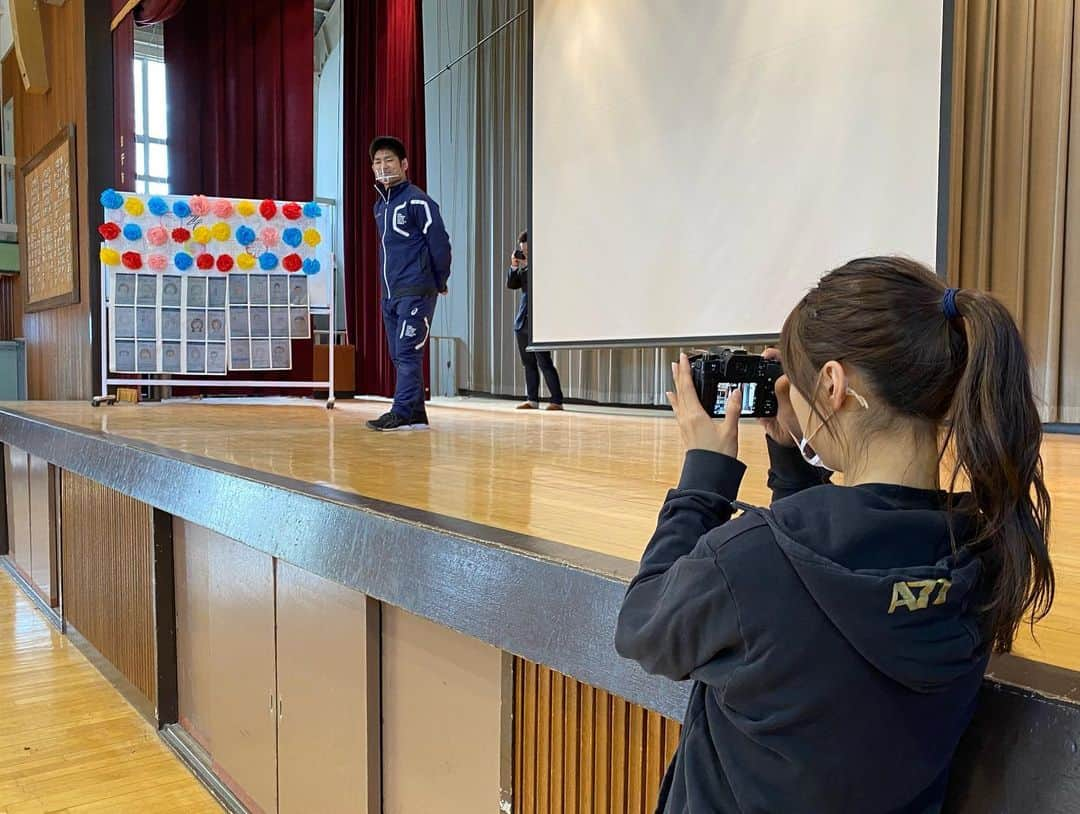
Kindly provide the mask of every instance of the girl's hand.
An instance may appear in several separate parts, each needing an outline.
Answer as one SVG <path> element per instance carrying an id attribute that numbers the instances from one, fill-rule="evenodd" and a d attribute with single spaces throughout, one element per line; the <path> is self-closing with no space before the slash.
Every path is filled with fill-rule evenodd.
<path id="1" fill-rule="evenodd" d="M 739 388 L 732 391 L 727 398 L 725 418 L 721 421 L 714 421 L 703 408 L 697 395 L 693 382 L 689 360 L 686 354 L 680 354 L 679 362 L 671 364 L 675 390 L 666 394 L 675 414 L 683 441 L 687 449 L 701 449 L 716 452 L 736 459 L 738 454 L 738 431 L 743 391 Z"/>
<path id="2" fill-rule="evenodd" d="M 783 375 L 776 381 L 775 385 L 778 407 L 778 413 L 776 417 L 758 419 L 768 437 L 782 446 L 793 447 L 797 445 L 792 435 L 800 436 L 801 430 L 790 401 L 790 383 L 787 376 Z M 762 355 L 765 359 L 781 360 L 780 353 L 776 348 L 767 348 Z"/>

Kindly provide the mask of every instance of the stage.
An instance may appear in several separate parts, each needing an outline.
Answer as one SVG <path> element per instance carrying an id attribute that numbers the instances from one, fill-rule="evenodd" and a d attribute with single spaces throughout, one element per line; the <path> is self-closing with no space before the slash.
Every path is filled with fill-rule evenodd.
<path id="1" fill-rule="evenodd" d="M 456 399 L 429 404 L 432 431 L 381 434 L 367 430 L 363 423 L 387 409 L 379 401 L 341 401 L 333 411 L 300 399 L 262 405 L 252 400 L 123 404 L 97 408 L 78 402 L 20 402 L 0 405 L 4 440 L 17 444 L 27 429 L 58 428 L 120 448 L 166 458 L 338 503 L 346 496 L 355 496 L 378 513 L 496 545 L 514 553 L 568 566 L 623 583 L 633 575 L 666 491 L 677 481 L 683 450 L 675 423 L 667 412 L 514 411 L 512 402 Z M 1054 502 L 1052 552 L 1059 586 L 1052 614 L 1035 628 L 1035 638 L 1025 629 L 1017 640 L 1016 656 L 1071 670 L 1080 670 L 1080 444 L 1080 436 L 1047 435 L 1043 452 L 1047 482 Z M 751 421 L 743 423 L 740 456 L 748 467 L 740 499 L 767 505 L 767 459 L 761 429 Z M 185 493 L 174 491 L 169 502 L 199 515 L 214 509 L 221 496 L 207 495 L 195 477 Z M 74 470 L 96 478 L 105 473 L 86 459 L 71 461 Z M 128 483 L 149 498 L 150 484 Z M 269 521 L 274 507 L 254 508 Z M 341 577 L 318 569 L 327 578 Z"/>
<path id="2" fill-rule="evenodd" d="M 584 800 L 601 801 L 620 787 L 651 800 L 677 741 L 689 686 L 652 676 L 616 655 L 612 641 L 616 615 L 665 493 L 677 481 L 683 452 L 674 420 L 665 411 L 518 412 L 506 401 L 450 400 L 429 404 L 432 431 L 379 434 L 363 425 L 387 408 L 381 400 L 340 402 L 334 411 L 311 401 L 223 399 L 93 407 L 72 401 L 0 404 L 8 516 L 8 570 L 145 716 L 220 799 L 265 810 L 278 792 L 304 801 L 296 810 L 325 810 L 344 795 L 367 801 L 368 809 L 484 811 L 495 796 L 518 812 L 532 811 L 528 790 L 556 794 L 576 783 Z M 1041 793 L 1048 805 L 1073 791 L 1068 733 L 1080 729 L 1080 596 L 1075 472 L 1080 471 L 1080 436 L 1047 436 L 1043 455 L 1055 509 L 1053 545 L 1059 593 L 1052 616 L 1018 641 L 1015 655 L 993 658 L 974 723 L 958 754 L 950 810 L 979 811 L 1008 784 L 1050 777 Z M 767 504 L 765 446 L 759 426 L 744 424 L 740 457 L 749 465 L 740 498 Z M 1001 738 L 1001 720 L 1013 721 L 1015 737 Z"/>

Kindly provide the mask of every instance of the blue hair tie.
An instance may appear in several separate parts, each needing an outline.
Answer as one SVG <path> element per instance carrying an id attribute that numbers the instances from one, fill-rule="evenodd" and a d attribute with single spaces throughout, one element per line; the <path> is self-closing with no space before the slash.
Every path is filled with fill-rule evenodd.
<path id="1" fill-rule="evenodd" d="M 958 318 L 960 314 L 956 304 L 956 296 L 959 290 L 955 288 L 947 288 L 942 300 L 942 309 L 946 319 L 951 320 Z"/>

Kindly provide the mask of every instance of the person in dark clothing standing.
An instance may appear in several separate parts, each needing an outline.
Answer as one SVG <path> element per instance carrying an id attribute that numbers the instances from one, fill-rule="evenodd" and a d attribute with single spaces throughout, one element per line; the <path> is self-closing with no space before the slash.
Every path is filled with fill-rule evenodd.
<path id="1" fill-rule="evenodd" d="M 451 262 L 450 242 L 437 203 L 407 179 L 408 162 L 404 145 L 397 138 L 382 136 L 372 141 L 370 153 L 378 194 L 374 213 L 380 236 L 380 269 L 383 294 L 382 313 L 390 352 L 396 373 L 394 400 L 390 411 L 367 424 L 369 428 L 379 431 L 427 429 L 429 425 L 424 404 L 423 359 L 438 295 L 446 294 Z"/>
<path id="2" fill-rule="evenodd" d="M 1019 624 L 1046 616 L 1054 596 L 1054 576 L 1046 545 L 1051 503 L 1041 475 L 1041 428 L 1022 339 L 1007 309 L 986 293 L 946 288 L 930 270 L 908 259 L 883 257 L 855 260 L 826 275 L 788 316 L 777 353 L 787 374 L 776 382 L 781 411 L 766 424 L 773 503 L 765 510 L 735 501 L 745 467 L 737 460 L 741 392 L 731 393 L 725 419 L 714 423 L 698 402 L 686 356 L 673 366 L 675 388 L 670 399 L 687 451 L 679 487 L 670 492 L 618 617 L 614 646 L 649 672 L 694 681 L 680 743 L 662 785 L 658 810 L 665 812 L 794 812 L 820 814 L 941 811 L 955 748 L 971 718 L 990 652 L 1008 652 Z M 956 463 L 943 490 L 939 482 L 942 444 Z M 828 468 L 844 472 L 844 486 L 828 483 Z M 959 477 L 970 486 L 966 493 L 953 492 Z"/>
<path id="3" fill-rule="evenodd" d="M 527 351 L 529 342 L 528 269 L 528 232 L 522 232 L 518 238 L 519 249 L 511 256 L 509 269 L 507 273 L 507 289 L 522 291 L 515 317 L 514 330 L 520 357 L 525 369 L 527 399 L 517 409 L 537 409 L 539 405 L 539 389 L 541 372 L 550 393 L 551 398 L 546 410 L 563 410 L 563 395 L 559 376 L 549 351 Z"/>

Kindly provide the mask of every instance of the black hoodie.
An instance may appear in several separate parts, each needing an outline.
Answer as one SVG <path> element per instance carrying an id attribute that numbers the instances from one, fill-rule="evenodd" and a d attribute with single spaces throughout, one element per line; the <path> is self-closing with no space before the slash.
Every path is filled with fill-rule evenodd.
<path id="1" fill-rule="evenodd" d="M 802 461 L 797 450 L 769 443 L 774 504 L 767 510 L 737 504 L 743 513 L 732 520 L 733 504 L 745 467 L 733 458 L 696 449 L 688 453 L 679 487 L 668 494 L 656 529 L 620 610 L 615 643 L 620 655 L 637 661 L 649 672 L 694 682 L 679 747 L 662 784 L 658 812 L 870 813 L 874 812 L 939 812 L 944 798 L 950 760 L 971 715 L 989 656 L 980 607 L 983 599 L 982 562 L 963 547 L 971 533 L 960 515 L 947 513 L 944 493 L 890 485 L 834 486 Z"/>

